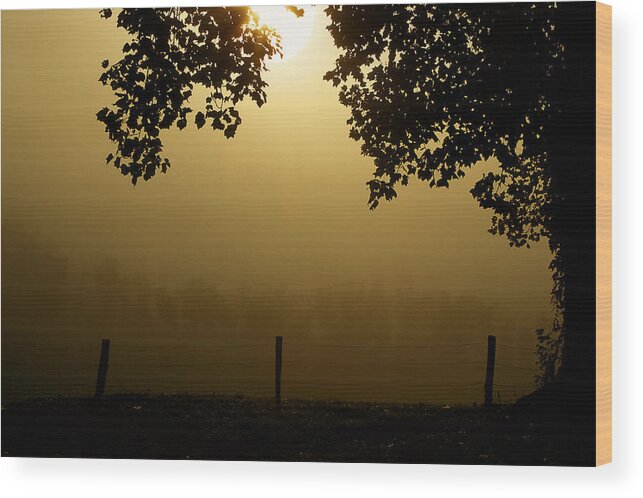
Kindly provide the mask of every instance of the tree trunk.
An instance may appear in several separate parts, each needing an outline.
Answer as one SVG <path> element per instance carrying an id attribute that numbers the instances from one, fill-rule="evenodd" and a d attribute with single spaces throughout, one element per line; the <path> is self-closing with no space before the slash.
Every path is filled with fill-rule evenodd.
<path id="1" fill-rule="evenodd" d="M 556 14 L 556 31 L 564 45 L 564 66 L 552 81 L 553 109 L 559 109 L 550 129 L 548 153 L 551 170 L 553 202 L 551 212 L 550 228 L 553 242 L 558 246 L 559 268 L 563 274 L 563 325 L 564 343 L 561 368 L 555 384 L 543 390 L 551 394 L 546 399 L 559 409 L 567 408 L 591 421 L 595 415 L 596 301 L 596 224 L 595 83 L 595 10 L 580 2 L 558 3 Z"/>

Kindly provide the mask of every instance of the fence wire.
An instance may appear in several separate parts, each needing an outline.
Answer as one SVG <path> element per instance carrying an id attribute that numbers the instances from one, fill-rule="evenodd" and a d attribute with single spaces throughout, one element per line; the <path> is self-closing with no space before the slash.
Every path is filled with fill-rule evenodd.
<path id="1" fill-rule="evenodd" d="M 487 370 L 487 342 L 428 345 L 353 343 L 339 344 L 293 341 L 283 338 L 283 396 L 307 397 L 310 393 L 343 399 L 377 397 L 378 388 L 385 399 L 392 394 L 406 393 L 405 398 L 429 403 L 448 398 L 449 393 L 458 393 L 459 398 L 468 395 L 472 402 L 479 401 L 485 389 Z M 274 388 L 275 343 L 266 341 L 212 344 L 158 344 L 119 340 L 111 342 L 106 384 L 108 394 L 130 390 L 136 392 L 219 392 L 270 396 Z M 91 348 L 87 346 L 57 350 L 34 347 L 31 351 L 51 362 L 37 380 L 3 381 L 3 390 L 47 392 L 64 384 L 91 395 L 96 380 L 100 347 Z M 523 352 L 535 352 L 529 348 L 498 343 L 496 356 L 493 389 L 497 398 L 502 392 L 502 397 L 535 389 L 531 383 L 536 372 L 535 355 L 532 367 L 524 362 L 512 363 L 524 357 Z M 474 374 L 477 381 L 469 381 Z"/>

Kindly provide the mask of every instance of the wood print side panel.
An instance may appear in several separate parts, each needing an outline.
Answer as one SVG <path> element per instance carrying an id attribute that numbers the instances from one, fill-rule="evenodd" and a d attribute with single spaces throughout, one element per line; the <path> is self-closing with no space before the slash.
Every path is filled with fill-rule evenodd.
<path id="1" fill-rule="evenodd" d="M 596 356 L 596 465 L 608 464 L 612 459 L 612 302 L 611 247 L 612 241 L 611 218 L 611 165 L 611 112 L 611 63 L 611 6 L 597 3 L 596 8 L 596 159 L 596 190 L 597 194 L 596 207 L 596 304 Z"/>

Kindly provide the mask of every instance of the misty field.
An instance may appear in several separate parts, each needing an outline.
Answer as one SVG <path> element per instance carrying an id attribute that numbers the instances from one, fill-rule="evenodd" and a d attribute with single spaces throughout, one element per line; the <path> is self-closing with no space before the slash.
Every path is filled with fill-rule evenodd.
<path id="1" fill-rule="evenodd" d="M 544 465 L 593 465 L 594 454 L 591 440 L 586 433 L 594 428 L 554 411 L 547 414 L 519 406 L 475 407 L 458 407 L 411 404 L 286 400 L 279 409 L 271 399 L 213 395 L 185 396 L 114 395 L 101 398 L 51 398 L 11 404 L 2 408 L 2 456 L 44 457 L 130 458 L 405 463 Z"/>

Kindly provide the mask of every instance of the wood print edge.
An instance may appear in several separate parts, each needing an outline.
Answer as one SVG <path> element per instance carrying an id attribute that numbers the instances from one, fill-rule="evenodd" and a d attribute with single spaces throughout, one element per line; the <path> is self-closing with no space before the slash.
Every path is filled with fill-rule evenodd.
<path id="1" fill-rule="evenodd" d="M 612 35 L 611 6 L 596 2 L 596 194 L 596 385 L 596 466 L 612 462 L 612 301 L 611 249 L 612 239 L 611 216 L 612 162 L 611 125 L 612 118 L 611 95 L 612 91 L 611 70 Z"/>

